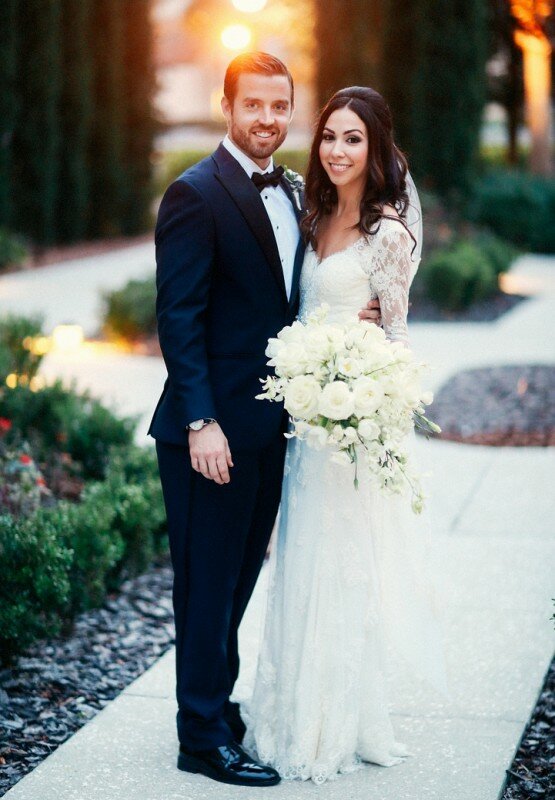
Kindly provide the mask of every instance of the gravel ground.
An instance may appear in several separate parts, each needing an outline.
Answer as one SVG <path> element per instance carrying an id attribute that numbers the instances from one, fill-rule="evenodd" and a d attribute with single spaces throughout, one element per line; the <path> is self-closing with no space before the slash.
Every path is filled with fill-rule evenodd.
<path id="1" fill-rule="evenodd" d="M 143 576 L 126 582 L 117 595 L 110 595 L 103 608 L 93 610 L 79 616 L 69 638 L 38 642 L 12 667 L 0 670 L 0 796 L 60 745 L 157 660 L 174 642 L 174 632 L 171 594 L 172 568 L 165 562 Z"/>
<path id="2" fill-rule="evenodd" d="M 468 443 L 495 446 L 555 446 L 555 366 L 533 365 L 512 365 L 492 368 L 474 369 L 460 372 L 439 389 L 431 406 L 427 407 L 427 415 L 443 429 L 438 438 Z"/>

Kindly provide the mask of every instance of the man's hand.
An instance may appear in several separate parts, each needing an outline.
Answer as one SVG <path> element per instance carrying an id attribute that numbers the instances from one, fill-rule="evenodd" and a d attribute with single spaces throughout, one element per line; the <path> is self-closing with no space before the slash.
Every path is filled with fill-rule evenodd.
<path id="1" fill-rule="evenodd" d="M 201 473 L 205 478 L 213 480 L 218 484 L 222 485 L 230 482 L 229 468 L 233 466 L 232 459 L 227 439 L 217 421 L 204 426 L 200 431 L 189 430 L 189 444 L 191 463 L 194 470 Z"/>
<path id="2" fill-rule="evenodd" d="M 358 316 L 360 320 L 364 320 L 379 325 L 381 324 L 381 312 L 379 299 L 369 300 L 366 307 L 359 312 Z"/>

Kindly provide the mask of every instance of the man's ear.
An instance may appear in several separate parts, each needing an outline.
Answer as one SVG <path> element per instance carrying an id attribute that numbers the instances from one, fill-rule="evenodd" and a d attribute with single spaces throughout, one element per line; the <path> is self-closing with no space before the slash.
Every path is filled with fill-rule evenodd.
<path id="1" fill-rule="evenodd" d="M 232 110 L 232 105 L 226 96 L 224 95 L 221 100 L 221 108 L 225 118 L 229 120 Z"/>

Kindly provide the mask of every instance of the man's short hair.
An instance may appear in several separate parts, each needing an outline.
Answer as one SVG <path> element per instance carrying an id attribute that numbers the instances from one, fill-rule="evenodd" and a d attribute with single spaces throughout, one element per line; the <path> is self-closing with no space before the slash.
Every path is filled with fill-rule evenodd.
<path id="1" fill-rule="evenodd" d="M 276 57 L 270 54 L 258 51 L 260 52 L 248 52 L 239 55 L 231 61 L 226 70 L 224 81 L 224 94 L 228 101 L 233 104 L 237 91 L 237 85 L 240 74 L 283 75 L 287 77 L 289 81 L 291 89 L 291 105 L 294 106 L 294 85 L 292 76 L 284 63 Z"/>

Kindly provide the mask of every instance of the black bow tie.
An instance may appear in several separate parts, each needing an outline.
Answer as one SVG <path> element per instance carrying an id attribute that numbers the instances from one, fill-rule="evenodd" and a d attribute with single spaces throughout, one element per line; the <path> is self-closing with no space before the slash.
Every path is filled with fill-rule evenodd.
<path id="1" fill-rule="evenodd" d="M 282 175 L 284 174 L 284 170 L 283 166 L 279 166 L 271 172 L 262 174 L 258 172 L 253 172 L 251 179 L 259 191 L 260 192 L 268 186 L 278 186 Z"/>

